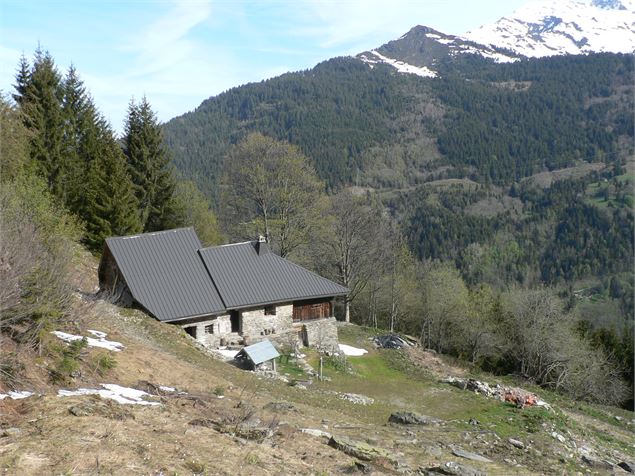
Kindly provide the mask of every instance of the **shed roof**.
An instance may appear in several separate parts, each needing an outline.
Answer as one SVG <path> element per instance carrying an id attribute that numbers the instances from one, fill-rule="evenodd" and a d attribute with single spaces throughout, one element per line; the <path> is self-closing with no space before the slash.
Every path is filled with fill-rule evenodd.
<path id="1" fill-rule="evenodd" d="M 266 244 L 256 241 L 201 249 L 199 252 L 228 310 L 272 303 L 344 295 L 348 293 L 348 289 L 287 260 L 269 251 Z"/>
<path id="2" fill-rule="evenodd" d="M 273 345 L 269 340 L 262 340 L 264 341 L 245 347 L 234 357 L 238 359 L 245 356 L 249 358 L 256 366 L 262 363 L 276 358 L 280 355 Z"/>
<path id="3" fill-rule="evenodd" d="M 112 254 L 135 300 L 159 320 L 170 321 L 190 317 L 221 312 L 226 310 L 222 300 L 197 252 L 201 248 L 201 244 L 193 228 L 183 228 L 159 232 L 107 239 L 106 245 Z"/>

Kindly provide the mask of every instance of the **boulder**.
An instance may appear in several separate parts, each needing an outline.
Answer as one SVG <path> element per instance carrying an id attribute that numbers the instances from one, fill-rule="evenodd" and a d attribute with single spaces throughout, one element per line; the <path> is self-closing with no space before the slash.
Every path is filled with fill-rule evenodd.
<path id="1" fill-rule="evenodd" d="M 396 349 L 406 348 L 412 345 L 404 339 L 397 335 L 393 334 L 389 334 L 387 335 L 375 336 L 373 341 L 377 346 L 381 348 Z"/>
<path id="2" fill-rule="evenodd" d="M 508 441 L 511 445 L 519 449 L 524 449 L 525 446 L 524 443 L 518 440 L 511 438 L 509 438 Z"/>
<path id="3" fill-rule="evenodd" d="M 390 416 L 388 421 L 392 423 L 408 425 L 436 425 L 441 423 L 442 421 L 438 419 L 428 416 L 419 414 L 412 412 L 393 412 Z"/>
<path id="4" fill-rule="evenodd" d="M 325 437 L 330 439 L 332 436 L 331 434 L 325 431 L 319 429 L 303 428 L 305 429 L 301 429 L 301 432 L 312 436 L 319 437 Z"/>
<path id="5" fill-rule="evenodd" d="M 613 464 L 603 460 L 594 458 L 587 455 L 583 455 L 581 459 L 584 463 L 592 468 L 599 470 L 610 471 L 613 469 Z"/>
<path id="6" fill-rule="evenodd" d="M 481 455 L 463 450 L 459 448 L 452 449 L 452 454 L 467 459 L 480 462 L 491 463 L 491 460 Z"/>
<path id="7" fill-rule="evenodd" d="M 266 409 L 273 411 L 273 412 L 284 413 L 291 411 L 298 411 L 293 404 L 286 402 L 268 402 L 263 408 Z"/>
<path id="8" fill-rule="evenodd" d="M 339 398 L 350 402 L 356 404 L 365 405 L 369 405 L 374 403 L 374 399 L 363 395 L 351 393 L 344 393 L 339 395 Z"/>
<path id="9" fill-rule="evenodd" d="M 374 462 L 384 460 L 396 464 L 397 463 L 392 456 L 390 452 L 382 448 L 376 447 L 363 442 L 357 441 L 344 437 L 331 436 L 328 445 L 343 452 L 348 455 L 363 461 L 370 461 Z"/>
<path id="10" fill-rule="evenodd" d="M 429 468 L 428 471 L 429 472 L 453 476 L 486 476 L 488 474 L 471 466 L 458 463 L 450 461 L 443 464 L 437 467 Z"/>

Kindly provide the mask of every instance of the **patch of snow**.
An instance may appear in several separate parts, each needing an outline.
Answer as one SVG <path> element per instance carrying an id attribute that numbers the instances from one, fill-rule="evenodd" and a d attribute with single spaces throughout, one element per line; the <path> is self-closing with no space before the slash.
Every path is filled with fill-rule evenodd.
<path id="1" fill-rule="evenodd" d="M 7 398 L 15 400 L 27 398 L 35 394 L 33 392 L 25 391 L 9 391 L 8 394 L 0 394 L 0 400 L 5 400 L 3 399 Z"/>
<path id="2" fill-rule="evenodd" d="M 124 346 L 120 342 L 110 341 L 104 338 L 108 335 L 102 332 L 89 330 L 89 332 L 98 337 L 97 339 L 90 337 L 85 337 L 66 333 L 59 331 L 50 332 L 65 342 L 71 342 L 79 340 L 86 339 L 88 347 L 97 347 L 102 348 L 116 352 L 123 350 Z"/>
<path id="3" fill-rule="evenodd" d="M 583 54 L 598 52 L 632 53 L 635 48 L 635 2 L 629 1 L 618 2 L 617 7 L 605 7 L 587 0 L 576 0 L 546 1 L 533 1 L 517 9 L 512 15 L 503 18 L 492 24 L 483 26 L 464 35 L 469 40 L 486 45 L 492 45 L 509 49 L 529 57 L 539 57 L 566 54 Z"/>
<path id="4" fill-rule="evenodd" d="M 459 53 L 466 54 L 477 54 L 485 58 L 491 59 L 498 63 L 509 63 L 519 61 L 519 58 L 512 57 L 489 49 L 478 48 L 470 46 L 463 46 Z"/>
<path id="5" fill-rule="evenodd" d="M 367 353 L 368 351 L 364 349 L 358 348 L 353 347 L 345 344 L 339 344 L 339 349 L 347 356 L 361 356 Z"/>
<path id="6" fill-rule="evenodd" d="M 76 390 L 68 390 L 60 389 L 58 392 L 58 396 L 62 397 L 88 395 L 99 395 L 101 398 L 110 399 L 122 404 L 153 405 L 159 405 L 159 402 L 148 401 L 143 399 L 143 397 L 151 395 L 143 391 L 114 384 L 101 384 L 103 389 L 80 388 Z"/>
<path id="7" fill-rule="evenodd" d="M 161 391 L 173 393 L 177 391 L 176 390 L 174 387 L 164 386 L 160 386 L 158 387 Z"/>
<path id="8" fill-rule="evenodd" d="M 372 50 L 371 53 L 380 60 L 371 60 L 365 56 L 362 57 L 362 61 L 375 64 L 375 63 L 382 62 L 391 66 L 401 73 L 414 74 L 423 77 L 428 77 L 432 78 L 437 77 L 437 73 L 434 71 L 426 67 L 419 67 L 397 60 L 385 56 L 381 54 L 376 50 Z"/>
<path id="9" fill-rule="evenodd" d="M 73 396 L 94 395 L 99 394 L 100 390 L 98 389 L 80 388 L 76 390 L 68 390 L 62 389 L 58 390 L 58 396 L 62 397 Z"/>

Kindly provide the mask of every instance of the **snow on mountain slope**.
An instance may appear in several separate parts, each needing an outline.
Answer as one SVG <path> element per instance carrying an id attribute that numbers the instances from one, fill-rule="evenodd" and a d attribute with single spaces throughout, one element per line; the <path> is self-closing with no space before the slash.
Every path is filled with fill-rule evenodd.
<path id="1" fill-rule="evenodd" d="M 492 59 L 497 62 L 510 62 L 518 60 L 517 56 L 496 48 L 478 44 L 460 37 L 445 34 L 428 27 L 418 25 L 401 37 L 375 49 L 358 54 L 357 58 L 373 67 L 374 65 L 383 63 L 393 67 L 402 73 L 415 74 L 424 77 L 438 77 L 437 65 L 442 58 L 453 57 L 464 54 L 476 54 Z"/>
<path id="2" fill-rule="evenodd" d="M 378 63 L 384 63 L 392 66 L 400 72 L 413 74 L 424 77 L 436 77 L 438 73 L 424 66 L 420 67 L 414 66 L 399 60 L 392 59 L 382 55 L 376 50 L 372 50 L 368 53 L 363 53 L 359 55 L 360 59 L 371 66 Z"/>
<path id="3" fill-rule="evenodd" d="M 635 51 L 635 0 L 558 0 L 556 1 L 537 1 L 529 3 L 516 10 L 511 16 L 505 17 L 490 25 L 485 25 L 464 35 L 465 38 L 477 43 L 509 49 L 521 55 L 531 57 L 539 57 L 564 54 L 581 54 L 597 52 L 629 53 Z"/>

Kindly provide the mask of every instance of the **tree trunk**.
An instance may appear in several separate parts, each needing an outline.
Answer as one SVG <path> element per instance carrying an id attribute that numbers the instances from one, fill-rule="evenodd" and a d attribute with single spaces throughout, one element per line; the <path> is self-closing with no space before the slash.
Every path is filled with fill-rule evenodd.
<path id="1" fill-rule="evenodd" d="M 349 296 L 346 296 L 345 301 L 345 316 L 344 321 L 348 323 L 350 323 L 350 301 L 348 297 Z"/>

